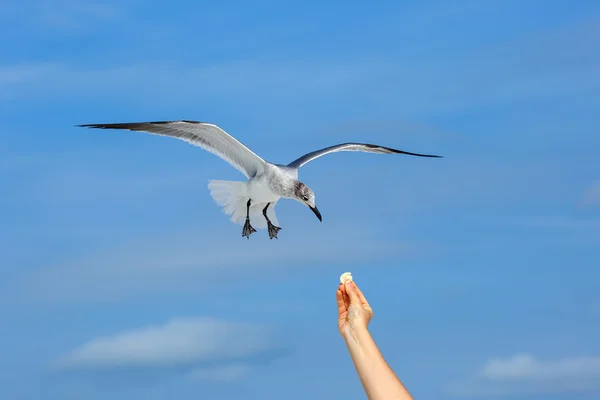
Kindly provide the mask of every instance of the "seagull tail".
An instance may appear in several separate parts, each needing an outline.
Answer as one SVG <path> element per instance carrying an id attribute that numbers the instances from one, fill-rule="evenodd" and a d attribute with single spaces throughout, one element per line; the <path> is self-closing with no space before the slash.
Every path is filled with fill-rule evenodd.
<path id="1" fill-rule="evenodd" d="M 230 220 L 235 223 L 242 224 L 245 222 L 246 214 L 246 207 L 248 199 L 247 188 L 246 182 L 231 181 L 211 180 L 208 185 L 211 196 L 218 205 L 222 207 L 222 211 L 227 215 L 231 216 Z M 250 213 L 251 224 L 258 229 L 267 227 L 267 224 L 262 213 L 263 208 L 267 205 L 266 204 L 251 204 Z M 278 226 L 278 221 L 274 209 L 274 204 L 267 209 L 267 214 L 272 223 Z"/>

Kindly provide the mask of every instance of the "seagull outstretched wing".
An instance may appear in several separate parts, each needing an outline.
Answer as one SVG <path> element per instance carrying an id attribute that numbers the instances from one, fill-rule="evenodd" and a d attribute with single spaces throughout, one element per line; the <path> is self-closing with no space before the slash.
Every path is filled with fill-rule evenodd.
<path id="1" fill-rule="evenodd" d="M 222 129 L 216 125 L 204 122 L 180 120 L 180 121 L 141 122 L 127 123 L 93 124 L 77 125 L 81 127 L 104 129 L 120 129 L 146 132 L 151 134 L 174 137 L 204 149 L 218 156 L 240 171 L 248 178 L 255 176 L 264 170 L 265 161 L 254 153 L 243 144 L 231 136 Z"/>
<path id="2" fill-rule="evenodd" d="M 330 153 L 342 151 L 354 151 L 384 154 L 403 154 L 415 156 L 425 157 L 442 158 L 442 156 L 413 153 L 395 149 L 372 144 L 356 143 L 345 143 L 328 147 L 308 153 L 288 164 L 288 167 L 290 167 L 298 169 L 303 165 L 317 158 Z"/>

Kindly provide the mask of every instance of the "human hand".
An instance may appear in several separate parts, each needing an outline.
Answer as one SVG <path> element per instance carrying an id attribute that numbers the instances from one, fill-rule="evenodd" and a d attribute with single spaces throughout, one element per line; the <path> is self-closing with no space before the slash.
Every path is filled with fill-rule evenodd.
<path id="1" fill-rule="evenodd" d="M 336 296 L 338 308 L 338 327 L 341 335 L 345 336 L 357 329 L 367 329 L 369 323 L 373 315 L 373 311 L 362 293 L 356 284 L 352 281 L 346 281 L 345 285 L 340 284 L 337 289 Z"/>

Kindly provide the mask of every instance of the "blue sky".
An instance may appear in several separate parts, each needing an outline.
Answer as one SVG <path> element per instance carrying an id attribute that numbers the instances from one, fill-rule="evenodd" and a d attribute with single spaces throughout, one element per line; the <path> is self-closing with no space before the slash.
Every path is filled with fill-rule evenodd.
<path id="1" fill-rule="evenodd" d="M 376 310 L 371 329 L 387 359 L 417 399 L 491 398 L 583 400 L 597 398 L 600 390 L 600 168 L 598 161 L 600 109 L 600 3 L 592 1 L 464 1 L 283 3 L 272 1 L 237 2 L 35 1 L 4 0 L 0 17 L 0 180 L 2 184 L 0 274 L 0 397 L 9 399 L 240 399 L 365 398 L 336 327 L 334 294 L 340 274 L 350 270 Z M 277 241 L 269 241 L 264 229 L 246 241 L 211 199 L 206 185 L 209 179 L 241 180 L 243 176 L 213 155 L 176 140 L 133 132 L 83 130 L 73 124 L 191 119 L 217 123 L 268 161 L 284 163 L 314 149 L 345 141 L 371 142 L 412 151 L 445 155 L 442 160 L 339 152 L 302 168 L 301 177 L 315 192 L 323 223 L 298 203 L 283 200 L 276 207 L 282 230 Z"/>

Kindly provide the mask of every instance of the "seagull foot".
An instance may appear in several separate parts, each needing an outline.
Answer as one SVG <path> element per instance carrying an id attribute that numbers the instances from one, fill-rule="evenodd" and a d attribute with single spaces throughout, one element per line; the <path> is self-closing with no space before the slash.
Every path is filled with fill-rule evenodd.
<path id="1" fill-rule="evenodd" d="M 271 239 L 276 238 L 277 240 L 277 235 L 281 228 L 274 225 L 269 221 L 268 224 L 268 228 L 269 238 Z"/>
<path id="2" fill-rule="evenodd" d="M 250 225 L 250 221 L 248 217 L 243 227 L 242 233 L 242 237 L 246 237 L 249 239 L 251 234 L 256 232 L 256 230 Z"/>

